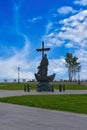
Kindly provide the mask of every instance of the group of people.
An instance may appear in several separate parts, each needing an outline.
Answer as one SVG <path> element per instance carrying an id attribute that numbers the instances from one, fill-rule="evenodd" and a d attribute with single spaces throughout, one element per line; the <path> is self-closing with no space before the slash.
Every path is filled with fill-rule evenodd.
<path id="1" fill-rule="evenodd" d="M 24 92 L 30 92 L 30 88 L 29 84 L 24 84 Z M 63 84 L 59 84 L 59 92 L 65 91 L 65 84 L 61 85 Z M 52 92 L 54 92 L 54 87 L 52 85 Z"/>
<path id="2" fill-rule="evenodd" d="M 25 92 L 29 92 L 30 91 L 30 87 L 29 84 L 24 84 L 24 90 Z"/>
<path id="3" fill-rule="evenodd" d="M 59 92 L 62 92 L 63 91 L 64 93 L 65 89 L 65 84 L 59 84 L 58 89 L 59 87 Z M 52 85 L 52 92 L 54 92 L 54 87 Z"/>
<path id="4" fill-rule="evenodd" d="M 63 84 L 59 84 L 59 92 L 65 91 L 65 84 L 61 85 Z"/>

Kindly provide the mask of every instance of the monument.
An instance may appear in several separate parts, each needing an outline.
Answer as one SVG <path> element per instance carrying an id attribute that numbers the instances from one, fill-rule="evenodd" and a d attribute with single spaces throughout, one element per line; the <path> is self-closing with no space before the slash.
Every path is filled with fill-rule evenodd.
<path id="1" fill-rule="evenodd" d="M 49 62 L 48 61 L 47 54 L 43 53 L 46 51 L 49 51 L 51 49 L 49 48 L 44 48 L 44 42 L 42 42 L 42 48 L 40 49 L 35 49 L 39 52 L 42 52 L 42 58 L 39 66 L 38 67 L 38 71 L 39 72 L 35 73 L 35 77 L 38 82 L 39 82 L 37 87 L 37 91 L 52 91 L 53 89 L 53 87 L 48 83 L 51 82 L 54 80 L 55 76 L 55 74 L 49 75 L 50 76 L 47 75 Z"/>

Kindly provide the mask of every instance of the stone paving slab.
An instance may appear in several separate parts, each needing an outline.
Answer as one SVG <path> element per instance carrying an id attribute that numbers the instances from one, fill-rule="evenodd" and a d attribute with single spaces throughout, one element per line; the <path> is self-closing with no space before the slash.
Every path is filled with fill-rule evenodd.
<path id="1" fill-rule="evenodd" d="M 37 108 L 28 107 L 24 106 L 14 105 L 2 103 L 0 103 L 0 130 L 87 130 L 87 115 L 81 114 L 77 114 L 65 112 L 61 112 L 57 111 L 43 109 Z"/>

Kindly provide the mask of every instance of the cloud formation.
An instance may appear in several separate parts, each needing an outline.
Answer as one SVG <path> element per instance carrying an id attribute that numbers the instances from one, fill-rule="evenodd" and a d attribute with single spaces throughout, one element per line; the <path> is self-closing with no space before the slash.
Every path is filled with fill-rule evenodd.
<path id="1" fill-rule="evenodd" d="M 87 0 L 75 0 L 74 3 L 74 4 L 82 6 L 86 6 L 87 4 Z"/>
<path id="2" fill-rule="evenodd" d="M 81 78 L 87 78 L 87 75 L 83 73 L 87 73 L 87 27 L 87 10 L 83 8 L 83 7 L 87 5 L 87 0 L 75 0 L 74 2 L 75 6 L 78 5 L 82 6 L 81 7 L 81 9 L 77 9 L 77 10 L 70 6 L 64 6 L 60 8 L 56 9 L 53 10 L 50 14 L 48 13 L 44 19 L 45 19 L 44 26 L 45 27 L 43 32 L 45 32 L 46 33 L 41 33 L 42 39 L 45 41 L 46 45 L 55 48 L 59 47 L 59 49 L 63 47 L 63 48 L 68 49 L 66 50 L 72 49 L 75 51 L 72 53 L 78 57 L 82 67 L 81 70 Z M 30 36 L 28 30 L 26 32 L 25 29 L 21 31 L 19 29 L 19 18 L 17 14 L 15 14 L 15 21 L 16 31 L 17 35 L 21 37 L 21 41 L 23 42 L 20 42 L 22 46 L 21 49 L 15 47 L 15 44 L 13 47 L 13 41 L 11 46 L 10 51 L 13 55 L 12 55 L 7 58 L 3 58 L 1 55 L 0 62 L 0 72 L 0 78 L 5 78 L 9 79 L 13 78 L 13 79 L 18 77 L 18 67 L 20 67 L 20 76 L 21 78 L 32 79 L 34 78 L 34 73 L 37 72 L 37 68 L 39 64 L 41 59 L 34 54 L 31 53 L 33 53 L 31 47 L 33 43 L 32 44 L 29 40 L 29 36 L 31 37 L 32 33 L 31 33 L 33 29 L 30 30 Z M 48 71 L 49 69 L 49 74 L 56 73 L 56 79 L 66 78 L 67 76 L 67 68 L 65 68 L 64 53 L 63 54 L 61 53 L 61 56 L 57 58 L 57 57 L 52 59 L 52 55 L 49 57 L 51 57 L 49 60 L 49 66 Z M 43 19 L 42 16 L 36 15 L 39 17 L 33 17 L 32 19 L 28 19 L 28 24 L 30 27 L 29 23 L 33 23 L 32 26 L 33 28 L 34 24 L 34 23 L 38 22 Z M 16 3 L 15 10 L 15 11 L 19 11 L 20 7 L 21 4 Z M 32 59 L 31 60 L 31 55 L 34 55 Z M 36 42 L 34 47 L 37 47 Z M 25 34 L 21 32 L 24 31 L 26 33 Z M 35 37 L 35 34 L 34 36 L 32 39 L 36 38 Z M 10 38 L 14 41 L 13 37 Z M 41 39 L 40 35 L 38 39 Z M 65 50 L 60 50 L 61 52 L 64 51 Z M 48 23 L 45 25 L 46 21 Z M 42 29 L 42 26 L 41 28 L 38 29 Z M 13 36 L 11 35 L 8 37 Z M 17 38 L 14 39 L 17 40 Z"/>
<path id="3" fill-rule="evenodd" d="M 34 79 L 34 72 L 36 68 L 37 63 L 38 65 L 37 57 L 36 59 L 32 58 L 34 59 L 32 60 L 27 59 L 30 58 L 28 57 L 33 55 L 31 54 L 32 52 L 30 45 L 31 44 L 27 36 L 26 35 L 21 33 L 21 35 L 24 39 L 25 43 L 24 47 L 22 49 L 18 50 L 15 48 L 16 49 L 11 48 L 14 50 L 14 54 L 11 56 L 7 58 L 0 58 L 0 68 L 3 68 L 1 69 L 0 70 L 0 78 L 1 80 L 8 79 L 9 79 L 10 82 L 12 78 L 13 79 L 18 79 L 18 67 L 20 67 L 20 79 L 24 79 L 29 80 Z"/>
<path id="4" fill-rule="evenodd" d="M 58 9 L 57 10 L 58 13 L 65 15 L 70 13 L 74 13 L 78 12 L 71 7 L 69 6 L 65 6 L 63 7 L 62 7 Z"/>
<path id="5" fill-rule="evenodd" d="M 34 23 L 43 19 L 42 18 L 41 16 L 37 16 L 39 17 L 35 17 L 31 19 L 28 19 L 28 22 L 33 23 Z"/>
<path id="6" fill-rule="evenodd" d="M 73 42 L 74 46 L 80 45 L 81 47 L 85 47 L 87 39 L 87 35 L 86 37 L 87 31 L 87 10 L 80 10 L 82 11 L 78 11 L 80 12 L 73 15 L 68 17 L 69 18 L 64 18 L 64 19 L 59 21 L 57 24 L 53 23 L 50 25 L 54 25 L 50 27 L 54 29 L 49 33 L 47 33 L 44 37 L 47 42 L 50 46 L 60 46 L 64 44 L 66 44 L 70 45 L 69 43 L 71 42 L 72 45 Z M 56 29 L 55 27 L 56 25 Z M 58 26 L 58 30 L 57 28 Z M 67 45 L 66 46 L 67 48 Z"/>
<path id="7" fill-rule="evenodd" d="M 52 13 L 55 14 L 56 22 L 51 20 L 52 26 L 51 25 L 52 31 L 49 29 L 50 31 L 44 35 L 44 40 L 45 38 L 46 43 L 48 43 L 48 46 L 52 47 L 56 47 L 65 46 L 65 48 L 70 49 L 74 50 L 73 51 L 72 53 L 78 57 L 82 67 L 81 68 L 81 79 L 86 79 L 87 77 L 87 75 L 84 75 L 84 72 L 87 73 L 87 10 L 82 8 L 81 10 L 75 10 L 71 7 L 64 7 L 66 6 L 59 8 L 56 13 Z M 79 1 L 74 1 L 75 4 L 79 4 L 83 6 L 84 4 L 84 7 L 87 3 L 87 1 L 86 0 L 82 1 L 84 0 L 77 0 Z M 58 22 L 57 19 L 59 18 L 59 14 L 58 16 L 57 12 L 64 15 L 67 14 L 70 14 L 68 16 L 66 17 L 62 17 Z M 58 69 L 59 71 L 59 63 L 57 67 L 55 67 L 56 69 L 56 73 Z M 64 73 L 63 74 L 67 72 L 63 69 L 64 67 L 65 66 L 60 66 L 62 67 Z M 68 13 L 73 13 L 71 14 Z M 58 62 L 57 59 L 56 61 Z M 62 74 L 62 69 L 61 72 Z"/>

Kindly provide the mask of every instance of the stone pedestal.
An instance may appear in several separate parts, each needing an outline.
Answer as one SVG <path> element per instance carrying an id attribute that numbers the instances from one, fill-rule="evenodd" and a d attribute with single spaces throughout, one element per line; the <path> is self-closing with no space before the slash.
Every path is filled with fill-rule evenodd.
<path id="1" fill-rule="evenodd" d="M 52 91 L 53 89 L 51 85 L 50 86 L 49 82 L 39 82 L 37 86 L 37 91 L 41 92 L 42 91 Z"/>

